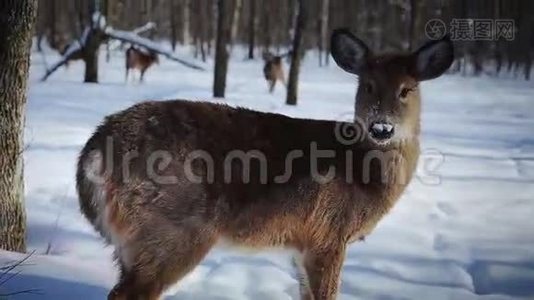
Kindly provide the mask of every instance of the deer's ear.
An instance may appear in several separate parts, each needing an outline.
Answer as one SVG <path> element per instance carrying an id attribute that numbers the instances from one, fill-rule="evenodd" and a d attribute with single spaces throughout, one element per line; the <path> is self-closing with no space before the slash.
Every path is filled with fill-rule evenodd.
<path id="1" fill-rule="evenodd" d="M 413 55 L 412 71 L 411 72 L 416 79 L 420 81 L 432 79 L 436 78 L 443 74 L 450 66 L 454 59 L 454 48 L 449 36 L 448 35 L 439 40 L 429 42 L 417 50 Z"/>
<path id="2" fill-rule="evenodd" d="M 365 43 L 352 34 L 348 29 L 335 29 L 331 37 L 331 43 L 330 47 L 332 56 L 339 67 L 348 72 L 359 75 L 366 63 L 369 53 L 369 49 L 365 44 Z"/>

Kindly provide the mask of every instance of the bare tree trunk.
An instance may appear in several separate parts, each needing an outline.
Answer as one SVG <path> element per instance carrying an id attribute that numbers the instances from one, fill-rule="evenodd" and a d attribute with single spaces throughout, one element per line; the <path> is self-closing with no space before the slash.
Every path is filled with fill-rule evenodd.
<path id="1" fill-rule="evenodd" d="M 179 10 L 178 9 L 178 2 L 176 1 L 170 1 L 169 14 L 170 22 L 171 46 L 173 51 L 175 51 L 178 38 L 177 34 L 178 24 L 177 16 L 176 15 Z"/>
<path id="2" fill-rule="evenodd" d="M 527 54 L 526 57 L 526 59 L 524 67 L 524 72 L 525 80 L 530 80 L 531 69 L 532 65 L 532 60 L 529 54 Z"/>
<path id="3" fill-rule="evenodd" d="M 297 101 L 298 81 L 300 65 L 301 58 L 303 54 L 302 43 L 302 38 L 304 30 L 305 30 L 307 14 L 307 4 L 305 4 L 305 0 L 298 0 L 297 9 L 297 18 L 295 26 L 292 50 L 292 56 L 289 74 L 288 84 L 287 91 L 286 104 L 291 105 L 296 105 Z"/>
<path id="4" fill-rule="evenodd" d="M 98 57 L 100 44 L 102 43 L 103 38 L 103 34 L 97 24 L 93 24 L 93 22 L 97 22 L 100 20 L 93 20 L 93 14 L 100 9 L 100 0 L 91 0 L 89 3 L 89 9 L 90 31 L 87 37 L 86 43 L 82 50 L 83 52 L 83 58 L 85 65 L 84 82 L 89 83 L 98 83 Z"/>
<path id="5" fill-rule="evenodd" d="M 199 39 L 197 35 L 196 35 L 194 35 L 193 38 L 194 51 L 193 56 L 196 60 L 197 58 L 198 60 L 199 52 L 200 54 L 198 41 Z"/>
<path id="6" fill-rule="evenodd" d="M 84 82 L 89 83 L 98 83 L 98 64 L 99 48 L 101 43 L 103 39 L 103 33 L 99 30 L 92 29 L 87 38 L 87 44 L 82 48 L 83 56 L 83 60 L 85 64 Z"/>
<path id="7" fill-rule="evenodd" d="M 256 30 L 258 21 L 257 20 L 256 8 L 257 6 L 257 0 L 249 0 L 250 9 L 249 24 L 249 32 L 248 41 L 249 39 L 248 58 L 250 59 L 254 59 L 254 54 L 256 35 Z"/>
<path id="8" fill-rule="evenodd" d="M 112 5 L 113 5 L 113 1 L 109 0 L 103 0 L 103 4 L 104 9 L 103 14 L 106 18 L 106 22 L 112 26 L 115 26 L 116 22 Z M 111 51 L 110 47 L 109 40 L 105 40 L 106 50 L 106 54 L 105 58 L 107 63 L 111 62 L 110 61 L 111 55 Z"/>
<path id="9" fill-rule="evenodd" d="M 228 27 L 230 22 L 227 19 L 227 6 L 228 0 L 217 0 L 217 30 L 215 56 L 215 66 L 214 75 L 213 96 L 216 97 L 224 97 L 225 95 L 226 79 L 228 63 L 228 50 L 227 48 L 230 31 Z"/>
<path id="10" fill-rule="evenodd" d="M 90 34 L 88 44 L 84 47 L 83 52 L 83 58 L 85 65 L 84 82 L 89 83 L 98 83 L 98 48 L 101 42 L 97 42 L 94 34 Z"/>
<path id="11" fill-rule="evenodd" d="M 206 14 L 207 12 L 207 21 L 208 19 L 207 26 L 207 55 L 211 57 L 214 44 L 214 39 L 216 39 L 217 22 L 213 20 L 216 19 L 217 13 L 217 5 L 216 1 L 209 1 L 208 0 Z"/>
<path id="12" fill-rule="evenodd" d="M 262 1 L 262 19 L 260 28 L 261 36 L 260 34 L 261 42 L 263 47 L 263 51 L 269 51 L 272 43 L 272 26 L 273 26 L 271 21 L 272 15 L 271 9 L 272 3 L 268 1 Z"/>
<path id="13" fill-rule="evenodd" d="M 46 39 L 46 33 L 47 12 L 48 7 L 39 4 L 38 9 L 36 24 L 36 38 L 37 36 L 36 42 L 37 50 L 41 53 L 43 49 L 42 47 L 42 43 L 43 39 Z"/>
<path id="14" fill-rule="evenodd" d="M 152 11 L 153 7 L 152 4 L 152 0 L 143 0 L 141 3 L 141 15 L 142 21 L 139 23 L 146 23 L 152 21 L 152 16 L 153 12 Z M 154 31 L 150 31 L 148 34 L 149 38 L 152 39 L 154 38 Z M 98 1 L 100 0 L 96 0 L 94 1 Z"/>
<path id="15" fill-rule="evenodd" d="M 320 32 L 319 55 L 319 65 L 321 66 L 326 63 L 328 59 L 328 55 L 322 55 L 323 50 L 328 53 L 327 49 L 328 47 L 328 34 L 329 4 L 329 0 L 322 0 L 321 14 L 320 25 Z M 324 63 L 322 57 L 324 57 Z"/>
<path id="16" fill-rule="evenodd" d="M 191 32 L 190 36 L 192 44 L 194 47 L 194 56 L 196 60 L 200 53 L 200 47 L 203 41 L 202 32 L 201 27 L 202 29 L 202 19 L 204 18 L 202 14 L 204 9 L 201 1 L 195 1 L 191 3 L 190 12 L 196 16 L 201 16 L 191 20 L 190 28 Z M 185 23 L 185 19 L 183 22 Z"/>
<path id="17" fill-rule="evenodd" d="M 212 9 L 211 1 L 209 1 L 204 4 L 200 3 L 200 13 L 196 16 L 200 16 L 200 20 L 197 23 L 199 27 L 199 32 L 200 42 L 199 46 L 200 48 L 201 58 L 204 63 L 207 59 L 207 49 L 210 44 L 209 32 L 211 30 L 208 22 L 203 20 L 208 20 L 210 16 L 210 12 Z"/>
<path id="18" fill-rule="evenodd" d="M 425 18 L 427 18 L 426 13 L 426 8 L 427 2 L 422 1 L 410 0 L 410 12 L 408 30 L 408 36 L 409 34 L 408 43 L 409 51 L 413 51 L 418 47 L 421 42 L 424 31 L 423 30 L 426 22 Z"/>
<path id="19" fill-rule="evenodd" d="M 48 16 L 47 20 L 48 26 L 48 45 L 54 49 L 59 50 L 58 48 L 57 41 L 58 38 L 56 20 L 56 0 L 51 0 L 48 4 L 49 13 Z"/>
<path id="20" fill-rule="evenodd" d="M 36 0 L 2 0 L 0 4 L 0 15 L 9 17 L 0 17 L 0 64 L 2 68 L 0 75 L 0 118 L 1 122 L 0 129 L 0 248 L 5 250 L 25 252 L 25 214 L 23 200 L 24 193 L 23 176 L 23 133 L 27 83 L 32 32 L 36 16 L 37 4 Z"/>
<path id="21" fill-rule="evenodd" d="M 232 24 L 231 28 L 230 43 L 233 50 L 233 48 L 236 39 L 239 26 L 241 9 L 242 5 L 242 0 L 234 0 L 235 2 L 234 8 L 233 11 Z"/>
<path id="22" fill-rule="evenodd" d="M 189 0 L 183 0 L 183 36 L 182 40 L 184 45 L 189 45 L 190 43 L 190 25 L 191 5 L 191 1 Z M 171 0 L 174 1 L 176 0 Z"/>

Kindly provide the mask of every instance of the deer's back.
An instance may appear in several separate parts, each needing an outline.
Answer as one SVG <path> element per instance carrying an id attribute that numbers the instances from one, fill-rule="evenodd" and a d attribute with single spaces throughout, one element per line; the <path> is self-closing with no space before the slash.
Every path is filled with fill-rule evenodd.
<path id="1" fill-rule="evenodd" d="M 275 182 L 275 177 L 286 173 L 286 155 L 292 150 L 302 149 L 304 157 L 308 157 L 309 141 L 318 130 L 329 130 L 333 123 L 328 121 L 317 121 L 317 128 L 313 128 L 315 123 L 304 122 L 279 115 L 262 113 L 213 104 L 181 101 L 142 103 L 106 118 L 83 150 L 80 161 L 84 160 L 91 151 L 98 150 L 102 153 L 110 153 L 113 160 L 109 177 L 105 181 L 105 190 L 109 199 L 117 202 L 122 212 L 131 223 L 136 219 L 142 219 L 147 212 L 163 216 L 172 223 L 181 224 L 186 220 L 211 224 L 220 231 L 221 235 L 237 243 L 261 247 L 281 244 L 304 245 L 309 238 L 329 238 L 342 236 L 341 231 L 353 230 L 348 227 L 339 228 L 339 224 L 356 223 L 353 199 L 357 190 L 341 180 L 334 180 L 327 184 L 321 184 L 311 179 L 308 159 L 293 161 L 291 177 L 284 182 Z M 251 153 L 261 153 L 268 162 L 266 176 L 262 177 L 262 166 L 259 159 L 250 159 L 248 181 L 244 182 L 243 172 L 244 168 L 243 160 L 224 161 L 232 151 L 242 158 Z M 211 181 L 208 175 L 209 171 L 205 160 L 197 160 L 188 165 L 188 156 L 192 153 L 208 154 L 213 164 Z M 202 182 L 195 182 L 187 177 L 188 168 L 191 173 L 202 178 Z M 319 165 L 319 171 L 324 174 L 329 162 L 325 161 L 324 167 Z M 330 141 L 319 141 L 323 149 Z"/>
<path id="2" fill-rule="evenodd" d="M 264 67 L 264 75 L 267 81 L 268 80 L 282 80 L 283 76 L 284 76 L 283 71 L 282 62 L 280 57 L 276 57 L 276 58 L 266 62 L 265 66 Z"/>
<path id="3" fill-rule="evenodd" d="M 127 65 L 129 68 L 134 68 L 141 69 L 146 68 L 153 64 L 155 61 L 155 54 L 151 53 L 144 53 L 141 51 L 134 48 L 129 48 L 127 51 L 126 55 Z"/>

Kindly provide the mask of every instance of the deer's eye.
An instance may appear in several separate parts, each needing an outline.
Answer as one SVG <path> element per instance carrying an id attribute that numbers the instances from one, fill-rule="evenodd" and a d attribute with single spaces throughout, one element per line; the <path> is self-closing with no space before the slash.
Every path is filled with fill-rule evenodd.
<path id="1" fill-rule="evenodd" d="M 404 88 L 403 88 L 400 93 L 399 96 L 402 99 L 406 98 L 408 94 L 411 90 L 412 89 Z"/>

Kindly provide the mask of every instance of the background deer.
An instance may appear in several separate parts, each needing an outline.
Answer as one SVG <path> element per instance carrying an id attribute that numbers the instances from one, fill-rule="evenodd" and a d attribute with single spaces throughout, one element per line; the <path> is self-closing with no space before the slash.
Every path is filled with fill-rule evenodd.
<path id="1" fill-rule="evenodd" d="M 158 55 L 154 52 L 149 50 L 141 49 L 131 46 L 126 50 L 125 57 L 125 63 L 126 67 L 125 76 L 126 83 L 128 80 L 129 69 L 138 69 L 140 72 L 140 77 L 139 81 L 143 82 L 145 73 L 147 69 L 155 63 L 159 63 Z"/>
<path id="2" fill-rule="evenodd" d="M 115 247 L 115 256 L 120 267 L 120 279 L 109 295 L 109 299 L 157 299 L 163 290 L 190 272 L 217 242 L 255 249 L 274 247 L 292 248 L 299 253 L 298 265 L 302 299 L 334 299 L 337 293 L 341 269 L 348 244 L 368 235 L 395 203 L 411 179 L 418 160 L 421 104 L 418 82 L 438 77 L 447 70 L 453 59 L 453 47 L 449 39 L 431 41 L 412 54 L 374 55 L 363 42 L 344 29 L 334 31 L 331 40 L 331 49 L 334 60 L 344 70 L 359 76 L 359 85 L 356 97 L 356 119 L 354 123 L 300 119 L 208 103 L 180 101 L 146 102 L 107 117 L 88 141 L 80 154 L 77 170 L 77 187 L 82 212 L 106 240 Z M 361 130 L 361 138 L 352 144 L 340 140 L 336 133 L 339 126 L 356 126 Z M 247 159 L 226 160 L 236 149 Z M 329 156 L 317 159 L 317 149 L 332 151 Z M 195 152 L 200 155 L 193 161 L 189 155 Z M 150 163 L 157 162 L 156 171 Z M 288 160 L 292 168 L 287 172 Z"/>
<path id="3" fill-rule="evenodd" d="M 279 81 L 285 86 L 286 84 L 284 71 L 283 66 L 282 58 L 290 54 L 279 55 L 275 55 L 269 52 L 264 52 L 262 56 L 265 64 L 264 65 L 263 71 L 265 79 L 267 80 L 269 91 L 271 93 L 273 92 L 277 81 Z"/>

